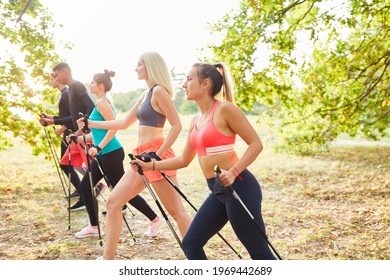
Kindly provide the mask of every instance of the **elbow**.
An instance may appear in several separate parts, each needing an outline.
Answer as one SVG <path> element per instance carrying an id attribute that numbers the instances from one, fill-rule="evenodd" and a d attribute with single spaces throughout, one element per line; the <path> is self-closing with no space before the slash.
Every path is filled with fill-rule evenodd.
<path id="1" fill-rule="evenodd" d="M 258 147 L 259 145 L 258 150 L 259 148 L 259 155 L 261 153 L 263 149 L 263 145 L 261 141 L 260 140 Z"/>
<path id="2" fill-rule="evenodd" d="M 179 123 L 177 124 L 176 124 L 172 127 L 176 133 L 178 135 L 179 135 L 182 129 L 182 125 L 183 124 Z"/>
<path id="3" fill-rule="evenodd" d="M 123 130 L 129 127 L 126 122 L 122 120 L 123 121 L 117 122 L 117 124 L 111 129 L 114 130 Z"/>
<path id="4" fill-rule="evenodd" d="M 255 142 L 251 145 L 252 147 L 253 156 L 254 155 L 256 155 L 256 157 L 262 152 L 263 148 L 262 142 L 261 141 L 257 141 Z"/>

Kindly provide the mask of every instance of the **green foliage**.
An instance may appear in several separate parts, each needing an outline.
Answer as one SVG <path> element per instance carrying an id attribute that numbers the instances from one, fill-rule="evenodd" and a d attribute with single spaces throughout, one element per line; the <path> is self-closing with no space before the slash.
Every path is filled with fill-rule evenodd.
<path id="1" fill-rule="evenodd" d="M 217 24 L 213 27 L 213 32 L 224 32 L 222 43 L 211 46 L 215 61 L 225 61 L 230 65 L 236 82 L 238 93 L 236 100 L 239 106 L 248 110 L 258 101 L 268 107 L 262 116 L 270 120 L 270 124 L 279 131 L 281 138 L 278 149 L 302 153 L 310 153 L 316 150 L 327 150 L 330 142 L 343 132 L 353 137 L 362 136 L 375 140 L 386 135 L 386 131 L 390 120 L 390 96 L 389 92 L 390 76 L 388 69 L 390 62 L 390 42 L 387 37 L 390 30 L 390 0 L 374 1 L 348 0 L 341 3 L 337 1 L 305 0 L 296 1 L 276 0 L 242 0 L 240 9 L 234 13 L 229 13 Z M 269 54 L 267 58 L 261 55 L 265 50 Z"/>
<path id="2" fill-rule="evenodd" d="M 43 107 L 43 103 L 54 104 L 59 92 L 48 87 L 49 73 L 53 62 L 59 60 L 55 50 L 54 37 L 52 31 L 55 25 L 47 10 L 37 1 L 28 1 L 0 0 L 0 45 L 2 50 L 0 56 L 0 149 L 4 149 L 12 144 L 9 140 L 10 134 L 6 132 L 12 132 L 14 137 L 20 137 L 34 148 L 33 153 L 38 154 L 43 151 L 48 152 L 43 130 L 37 121 L 38 116 Z"/>
<path id="3" fill-rule="evenodd" d="M 145 89 L 144 88 L 140 88 L 126 93 L 116 93 L 112 94 L 112 98 L 114 106 L 115 106 L 116 110 L 123 112 L 128 112 L 136 102 L 140 95 Z"/>

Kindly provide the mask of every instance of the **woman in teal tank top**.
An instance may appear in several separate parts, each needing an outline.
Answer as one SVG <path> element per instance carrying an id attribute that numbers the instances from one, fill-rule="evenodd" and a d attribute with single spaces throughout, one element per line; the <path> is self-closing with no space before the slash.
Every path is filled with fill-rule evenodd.
<path id="1" fill-rule="evenodd" d="M 89 150 L 89 155 L 96 158 L 99 162 L 112 187 L 116 185 L 124 173 L 123 161 L 125 156 L 123 147 L 116 135 L 116 130 L 96 129 L 92 128 L 88 137 L 92 137 L 94 145 Z M 102 121 L 115 119 L 115 111 L 111 103 L 107 98 L 106 94 L 112 87 L 112 83 L 111 79 L 115 74 L 114 72 L 105 70 L 105 73 L 101 73 L 94 75 L 90 88 L 91 92 L 95 94 L 98 98 L 95 107 L 90 116 L 90 120 L 97 120 Z M 97 220 L 93 205 L 94 205 L 93 198 L 97 204 L 96 198 L 92 196 L 88 173 L 83 178 L 80 184 L 81 194 L 85 203 L 89 218 L 90 224 L 75 234 L 75 238 L 82 238 L 98 236 Z M 159 227 L 165 223 L 165 220 L 156 215 L 156 214 L 141 196 L 138 195 L 128 202 L 139 211 L 145 215 L 150 221 L 150 225 L 153 229 L 153 234 L 156 235 Z M 103 178 L 103 174 L 101 173 L 97 161 L 93 160 L 90 166 L 92 175 L 93 185 L 94 185 Z M 146 233 L 147 235 L 150 231 L 150 227 Z M 78 142 L 82 141 L 80 138 Z"/>

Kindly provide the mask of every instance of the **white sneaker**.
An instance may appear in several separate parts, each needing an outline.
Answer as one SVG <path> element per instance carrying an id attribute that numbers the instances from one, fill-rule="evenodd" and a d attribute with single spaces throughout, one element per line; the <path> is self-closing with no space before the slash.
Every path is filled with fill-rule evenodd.
<path id="1" fill-rule="evenodd" d="M 101 256 L 97 258 L 95 259 L 97 260 L 107 260 L 103 257 L 105 256 Z"/>
<path id="2" fill-rule="evenodd" d="M 153 237 L 157 235 L 160 228 L 162 228 L 166 223 L 166 222 L 163 218 L 159 216 L 159 220 L 156 222 L 150 222 L 149 229 L 144 234 L 144 236 L 151 237 Z"/>
<path id="3" fill-rule="evenodd" d="M 90 226 L 88 226 L 84 228 L 80 231 L 75 234 L 75 237 L 80 239 L 90 237 L 100 236 L 99 235 L 98 229 L 93 227 L 89 225 Z M 103 235 L 104 234 L 101 229 L 101 235 Z"/>

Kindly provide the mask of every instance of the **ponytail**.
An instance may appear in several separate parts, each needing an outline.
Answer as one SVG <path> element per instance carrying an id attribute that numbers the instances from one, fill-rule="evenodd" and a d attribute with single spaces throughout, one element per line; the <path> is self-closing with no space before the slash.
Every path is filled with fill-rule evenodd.
<path id="1" fill-rule="evenodd" d="M 234 103 L 234 85 L 232 77 L 230 71 L 228 67 L 225 62 L 221 62 L 214 65 L 214 66 L 222 76 L 223 81 L 222 90 L 222 100 Z"/>

